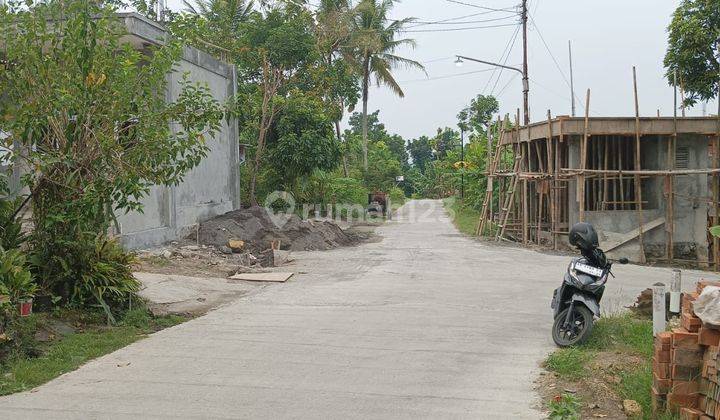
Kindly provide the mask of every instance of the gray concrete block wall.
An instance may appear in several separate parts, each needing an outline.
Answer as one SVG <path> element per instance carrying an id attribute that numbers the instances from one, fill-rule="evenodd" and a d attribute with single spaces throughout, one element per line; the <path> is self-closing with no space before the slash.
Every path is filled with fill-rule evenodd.
<path id="1" fill-rule="evenodd" d="M 155 246 L 191 234 L 197 223 L 240 207 L 238 126 L 236 120 L 222 120 L 221 129 L 211 138 L 206 139 L 210 150 L 200 164 L 189 172 L 180 184 L 172 187 L 154 186 L 147 197 L 142 200 L 144 211 L 118 215 L 123 243 L 129 248 L 143 248 Z M 234 67 L 222 62 L 195 48 L 186 47 L 183 52 L 183 58 L 176 66 L 174 72 L 168 76 L 168 89 L 166 93 L 168 101 L 175 101 L 180 93 L 180 83 L 186 73 L 190 81 L 206 84 L 217 101 L 225 103 L 236 92 L 236 75 Z M 162 29 L 157 24 L 135 14 L 125 15 L 128 28 L 132 35 L 145 41 L 161 42 Z"/>
<path id="2" fill-rule="evenodd" d="M 674 191 L 679 195 L 674 198 L 674 232 L 675 254 L 677 258 L 683 258 L 705 260 L 708 256 L 707 219 L 709 208 L 706 201 L 710 194 L 708 185 L 709 177 L 704 174 L 674 176 Z M 594 225 L 598 231 L 625 233 L 637 228 L 637 212 L 627 211 L 586 211 L 586 220 Z M 643 200 L 649 201 L 645 206 L 643 219 L 646 223 L 659 217 L 664 217 L 667 203 L 663 194 L 664 180 L 661 176 L 643 180 Z M 710 160 L 708 156 L 708 136 L 697 134 L 679 134 L 676 147 L 687 147 L 689 152 L 688 161 L 688 169 L 704 169 L 710 167 Z M 667 168 L 667 137 L 653 136 L 644 136 L 642 142 L 642 151 L 641 160 L 643 169 L 660 170 Z M 663 257 L 666 239 L 665 224 L 645 233 L 643 238 L 648 256 Z M 569 193 L 568 205 L 570 226 L 578 221 L 577 183 L 573 180 L 568 183 Z M 573 136 L 569 138 L 569 163 L 572 168 L 579 168 L 580 137 Z M 619 253 L 637 248 L 639 243 L 635 240 L 620 248 Z"/>

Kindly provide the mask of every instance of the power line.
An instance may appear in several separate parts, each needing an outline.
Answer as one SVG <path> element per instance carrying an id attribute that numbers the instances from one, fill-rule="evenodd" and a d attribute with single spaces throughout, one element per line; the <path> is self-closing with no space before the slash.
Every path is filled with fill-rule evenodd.
<path id="1" fill-rule="evenodd" d="M 552 53 L 541 32 L 539 28 L 531 15 L 529 15 L 530 19 L 538 34 L 546 50 L 549 54 L 553 61 L 556 67 L 559 71 L 569 88 L 570 83 L 564 72 L 560 66 L 556 58 Z"/>
<path id="2" fill-rule="evenodd" d="M 519 24 L 512 38 L 510 40 L 503 55 L 500 58 L 505 66 L 511 54 L 518 36 L 520 30 L 520 26 Z M 491 96 L 495 90 L 499 82 L 501 76 L 505 68 L 499 68 L 499 72 L 496 80 L 490 92 Z M 495 71 L 493 73 L 483 89 L 483 92 L 487 91 L 487 88 L 495 75 Z"/>
<path id="3" fill-rule="evenodd" d="M 511 44 L 515 45 L 514 44 L 516 38 L 519 32 L 520 27 L 519 24 L 514 33 L 508 41 L 502 53 L 499 61 L 503 60 L 503 57 L 508 53 L 508 49 L 511 48 Z M 497 67 L 495 67 L 493 73 L 487 81 L 482 91 L 483 95 L 486 92 L 497 70 Z"/>
<path id="4" fill-rule="evenodd" d="M 463 5 L 482 9 L 487 10 L 498 12 L 517 13 L 514 7 L 512 8 L 506 8 L 502 9 L 492 8 L 471 3 L 469 3 L 457 0 L 445 0 L 448 2 Z"/>
<path id="5" fill-rule="evenodd" d="M 564 95 L 557 92 L 540 83 L 533 79 L 529 79 L 530 82 L 539 87 L 565 100 L 569 100 L 571 98 L 568 98 Z M 580 107 L 584 110 L 585 108 L 584 104 L 580 101 L 579 103 Z M 598 113 L 593 111 L 594 110 L 590 110 L 590 114 L 599 115 Z"/>
<path id="6" fill-rule="evenodd" d="M 571 85 L 567 77 L 559 64 L 557 60 L 551 51 L 542 34 L 538 26 L 531 15 L 528 15 L 539 36 L 546 50 L 552 59 L 555 65 L 562 77 L 569 89 Z M 584 110 L 583 100 L 582 102 L 579 97 L 573 92 L 576 100 Z"/>
<path id="7" fill-rule="evenodd" d="M 422 82 L 438 80 L 451 78 L 463 76 L 475 74 L 491 71 L 491 69 L 482 69 L 484 70 L 479 70 L 461 73 L 440 76 L 429 78 L 400 81 L 397 83 L 405 83 Z"/>
<path id="8" fill-rule="evenodd" d="M 501 96 L 508 87 L 516 78 L 519 74 L 520 73 L 514 72 L 513 73 L 513 74 L 506 84 L 503 87 L 497 94 L 497 97 Z"/>
<path id="9" fill-rule="evenodd" d="M 400 32 L 407 33 L 413 33 L 436 32 L 452 32 L 469 30 L 484 29 L 514 26 L 518 25 L 514 23 L 512 24 L 502 24 L 494 25 L 480 26 L 460 28 L 433 29 L 419 30 L 403 30 Z"/>
<path id="10" fill-rule="evenodd" d="M 430 20 L 426 21 L 429 23 L 421 23 L 415 26 L 427 25 L 428 24 L 437 23 L 452 22 L 450 21 L 460 20 L 473 17 L 495 13 L 494 11 L 483 11 L 485 12 L 480 12 L 449 18 L 434 21 Z M 397 21 L 400 19 L 389 19 L 393 21 Z M 506 16 L 509 17 L 511 16 Z"/>
<path id="11" fill-rule="evenodd" d="M 411 28 L 419 26 L 434 25 L 460 25 L 469 24 L 484 23 L 505 20 L 510 19 L 514 19 L 516 16 L 505 16 L 503 17 L 488 19 L 481 20 L 461 21 L 414 21 L 419 23 L 418 24 L 409 26 L 406 28 Z"/>

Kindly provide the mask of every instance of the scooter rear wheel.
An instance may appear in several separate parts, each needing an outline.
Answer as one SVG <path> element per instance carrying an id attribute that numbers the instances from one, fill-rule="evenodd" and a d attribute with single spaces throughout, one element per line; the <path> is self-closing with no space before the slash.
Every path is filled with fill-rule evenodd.
<path id="1" fill-rule="evenodd" d="M 553 325 L 552 334 L 553 341 L 560 347 L 566 347 L 581 344 L 588 339 L 592 330 L 594 320 L 593 315 L 589 309 L 583 305 L 579 304 L 572 306 L 573 312 L 570 317 L 570 323 L 566 327 L 565 323 L 569 307 L 564 310 L 556 317 Z"/>

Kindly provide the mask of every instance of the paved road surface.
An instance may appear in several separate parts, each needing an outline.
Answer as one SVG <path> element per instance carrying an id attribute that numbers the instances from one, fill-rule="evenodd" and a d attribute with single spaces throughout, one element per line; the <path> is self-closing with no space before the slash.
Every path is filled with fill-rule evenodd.
<path id="1" fill-rule="evenodd" d="M 462 237 L 450 223 L 439 201 L 412 201 L 401 210 L 400 217 L 378 230 L 384 240 L 358 247 L 299 254 L 295 270 L 308 272 L 283 285 L 274 285 L 195 320 L 167 330 L 97 360 L 36 390 L 0 399 L 0 418 L 430 418 L 513 419 L 542 417 L 532 383 L 546 354 L 553 349 L 549 331 L 551 320 L 549 300 L 566 267 L 568 257 L 546 255 L 527 250 L 487 245 Z M 631 301 L 638 291 L 656 281 L 670 278 L 668 269 L 627 266 L 617 268 L 618 279 L 610 283 L 604 309 L 615 310 Z M 701 274 L 685 272 L 686 284 Z"/>

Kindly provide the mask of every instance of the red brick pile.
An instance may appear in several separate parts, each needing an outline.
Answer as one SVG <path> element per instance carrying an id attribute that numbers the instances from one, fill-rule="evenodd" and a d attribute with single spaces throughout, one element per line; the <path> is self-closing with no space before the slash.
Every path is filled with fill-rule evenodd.
<path id="1" fill-rule="evenodd" d="M 720 381 L 718 377 L 718 347 L 720 343 L 720 326 L 704 325 L 693 311 L 693 302 L 707 285 L 720 286 L 720 283 L 700 281 L 695 293 L 684 294 L 682 300 L 681 327 L 670 331 L 657 334 L 654 344 L 652 397 L 654 413 L 666 408 L 679 415 L 681 419 L 705 420 L 720 419 Z"/>

